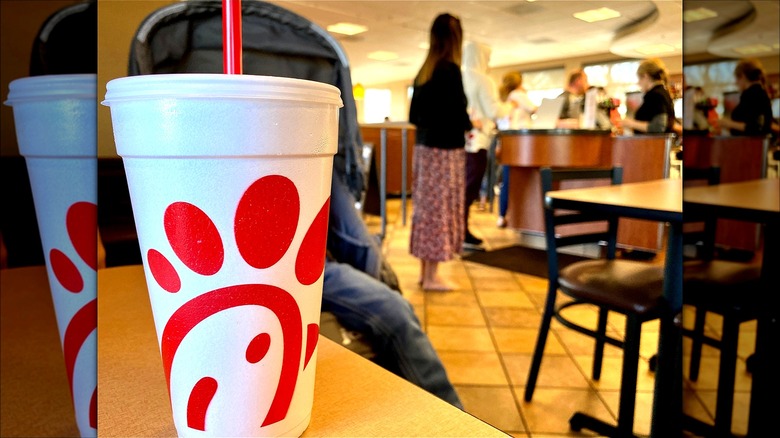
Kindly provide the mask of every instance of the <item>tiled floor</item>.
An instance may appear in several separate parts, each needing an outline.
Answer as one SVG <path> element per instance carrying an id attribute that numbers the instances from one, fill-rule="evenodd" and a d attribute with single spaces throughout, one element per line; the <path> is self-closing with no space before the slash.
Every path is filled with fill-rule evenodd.
<path id="1" fill-rule="evenodd" d="M 590 379 L 593 341 L 554 322 L 532 402 L 524 402 L 523 395 L 547 287 L 546 279 L 507 271 L 457 259 L 442 265 L 439 271 L 459 287 L 453 292 L 424 292 L 418 287 L 419 261 L 408 253 L 411 222 L 411 200 L 406 226 L 402 225 L 399 198 L 388 201 L 388 224 L 383 249 L 399 277 L 404 294 L 414 307 L 468 412 L 515 437 L 594 436 L 588 433 L 574 433 L 569 430 L 568 419 L 576 411 L 583 411 L 614 423 L 618 407 L 620 379 L 621 350 L 607 345 L 601 379 L 597 382 Z M 684 410 L 695 417 L 710 423 L 714 413 L 717 382 L 718 351 L 705 346 L 699 382 L 684 381 Z M 654 375 L 649 371 L 647 361 L 657 350 L 658 323 L 652 322 L 643 325 L 638 380 L 635 434 L 649 435 Z M 745 369 L 745 358 L 752 352 L 755 339 L 755 325 L 748 323 L 741 326 L 733 428 L 734 434 L 745 435 L 751 378 Z M 471 230 L 484 239 L 486 248 L 491 249 L 519 243 L 522 238 L 515 231 L 496 228 L 496 214 L 479 210 L 476 205 L 472 207 Z M 580 321 L 595 321 L 596 313 L 594 309 L 573 310 Z M 609 330 L 618 335 L 623 333 L 623 321 L 610 317 Z M 707 331 L 720 332 L 720 321 L 708 317 Z M 377 216 L 365 216 L 370 228 L 378 231 L 380 222 Z"/>

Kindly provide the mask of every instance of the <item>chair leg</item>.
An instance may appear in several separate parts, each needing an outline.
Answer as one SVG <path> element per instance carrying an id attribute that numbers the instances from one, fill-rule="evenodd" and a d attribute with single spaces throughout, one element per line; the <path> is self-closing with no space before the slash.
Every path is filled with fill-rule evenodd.
<path id="1" fill-rule="evenodd" d="M 736 366 L 739 329 L 739 322 L 737 318 L 731 317 L 724 315 L 720 348 L 720 359 L 715 421 L 715 427 L 717 436 L 730 436 L 731 432 Z"/>
<path id="2" fill-rule="evenodd" d="M 628 436 L 633 436 L 634 415 L 636 398 L 637 377 L 641 335 L 641 328 L 642 322 L 634 315 L 627 315 L 623 354 L 623 361 L 620 394 L 620 402 L 618 415 L 617 436 L 621 437 Z"/>
<path id="3" fill-rule="evenodd" d="M 689 368 L 689 379 L 695 382 L 698 378 L 701 358 L 704 333 L 704 329 L 706 317 L 706 310 L 700 307 L 696 307 L 695 314 L 694 329 L 691 337 L 692 339 L 692 343 L 691 356 Z"/>
<path id="4" fill-rule="evenodd" d="M 553 285 L 551 280 L 549 287 L 544 310 L 535 347 L 531 365 L 528 376 L 524 396 L 525 401 L 531 401 L 534 391 L 541 363 L 552 318 L 555 311 L 555 300 L 557 292 L 557 285 Z"/>
<path id="5" fill-rule="evenodd" d="M 593 380 L 599 380 L 601 372 L 603 359 L 603 355 L 605 343 L 607 321 L 608 317 L 608 310 L 603 308 L 599 308 L 599 316 L 597 330 L 598 336 L 596 339 L 593 359 L 592 376 Z"/>

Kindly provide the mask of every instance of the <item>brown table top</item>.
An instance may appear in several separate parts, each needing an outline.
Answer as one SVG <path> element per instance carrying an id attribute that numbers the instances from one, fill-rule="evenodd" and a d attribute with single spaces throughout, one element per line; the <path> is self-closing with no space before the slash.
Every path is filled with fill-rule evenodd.
<path id="1" fill-rule="evenodd" d="M 70 394 L 62 350 L 60 343 L 45 266 L 35 266 L 0 270 L 0 387 L 0 437 L 18 436 L 62 437 L 79 435 Z"/>
<path id="2" fill-rule="evenodd" d="M 749 181 L 688 188 L 684 189 L 683 196 L 684 201 L 687 205 L 718 208 L 724 211 L 731 210 L 735 214 L 738 210 L 748 215 L 770 218 L 774 215 L 775 219 L 780 212 L 780 179 L 762 179 Z"/>
<path id="3" fill-rule="evenodd" d="M 652 181 L 622 184 L 611 186 L 604 186 L 554 191 L 547 192 L 545 201 L 548 205 L 551 201 L 557 208 L 568 208 L 581 209 L 584 204 L 590 209 L 599 208 L 612 211 L 617 215 L 642 219 L 665 221 L 682 221 L 682 182 L 678 179 L 662 179 Z"/>
<path id="4" fill-rule="evenodd" d="M 99 305 L 98 338 L 98 420 L 100 436 L 175 436 L 162 365 L 143 273 L 141 265 L 100 270 L 98 276 Z M 311 424 L 302 436 L 470 436 L 506 436 L 502 432 L 460 410 L 321 336 L 318 345 L 314 403 Z"/>

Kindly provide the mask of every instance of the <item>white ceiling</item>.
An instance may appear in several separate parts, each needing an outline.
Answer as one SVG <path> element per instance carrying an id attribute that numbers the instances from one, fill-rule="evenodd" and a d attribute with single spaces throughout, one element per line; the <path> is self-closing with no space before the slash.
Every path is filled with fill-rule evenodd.
<path id="1" fill-rule="evenodd" d="M 414 78 L 428 50 L 420 46 L 427 43 L 430 24 L 439 13 L 448 12 L 460 17 L 466 39 L 477 40 L 492 47 L 491 67 L 498 67 L 547 61 L 607 53 L 636 58 L 648 57 L 635 50 L 654 44 L 666 44 L 672 51 L 655 55 L 666 57 L 692 53 L 710 52 L 718 56 L 740 57 L 732 48 L 744 46 L 744 41 L 768 43 L 778 55 L 780 4 L 777 0 L 730 1 L 714 0 L 651 0 L 638 1 L 610 0 L 588 1 L 544 0 L 530 2 L 525 0 L 503 1 L 383 1 L 277 0 L 272 2 L 299 14 L 323 27 L 340 22 L 350 22 L 367 26 L 369 31 L 351 37 L 334 34 L 344 47 L 351 62 L 353 82 L 370 85 Z M 587 23 L 574 18 L 572 13 L 605 7 L 621 12 L 621 17 L 593 23 Z M 682 17 L 684 10 L 706 7 L 719 13 L 716 17 L 683 26 Z M 373 61 L 366 56 L 376 50 L 395 51 L 400 57 L 390 61 Z M 728 23 L 741 16 L 748 26 L 730 27 Z M 729 26 L 716 35 L 715 30 Z"/>

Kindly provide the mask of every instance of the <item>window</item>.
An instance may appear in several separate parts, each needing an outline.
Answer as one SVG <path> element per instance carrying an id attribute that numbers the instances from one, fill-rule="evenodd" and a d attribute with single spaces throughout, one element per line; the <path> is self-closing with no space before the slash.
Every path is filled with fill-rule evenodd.
<path id="1" fill-rule="evenodd" d="M 540 70 L 534 71 L 522 72 L 523 78 L 523 86 L 527 91 L 529 99 L 537 106 L 541 104 L 543 98 L 555 98 L 560 95 L 563 91 L 566 80 L 566 75 L 563 68 L 555 68 L 557 69 Z"/>
<path id="2" fill-rule="evenodd" d="M 384 89 L 368 88 L 365 90 L 363 119 L 365 123 L 380 123 L 385 121 L 385 118 L 390 116 L 391 112 L 391 102 L 392 94 L 390 89 Z"/>
<path id="3" fill-rule="evenodd" d="M 736 60 L 683 66 L 683 70 L 685 77 L 686 86 L 701 86 L 706 96 L 715 98 L 719 101 L 716 110 L 722 116 L 724 112 L 724 103 L 725 97 L 730 92 L 737 91 L 734 75 L 734 70 L 738 62 Z"/>
<path id="4" fill-rule="evenodd" d="M 641 90 L 637 84 L 637 78 L 636 71 L 641 61 L 623 61 L 609 63 L 589 65 L 583 68 L 586 74 L 590 85 L 603 87 L 609 97 L 619 99 L 621 103 L 618 110 L 622 118 L 625 116 L 627 110 L 626 105 L 626 93 Z"/>

